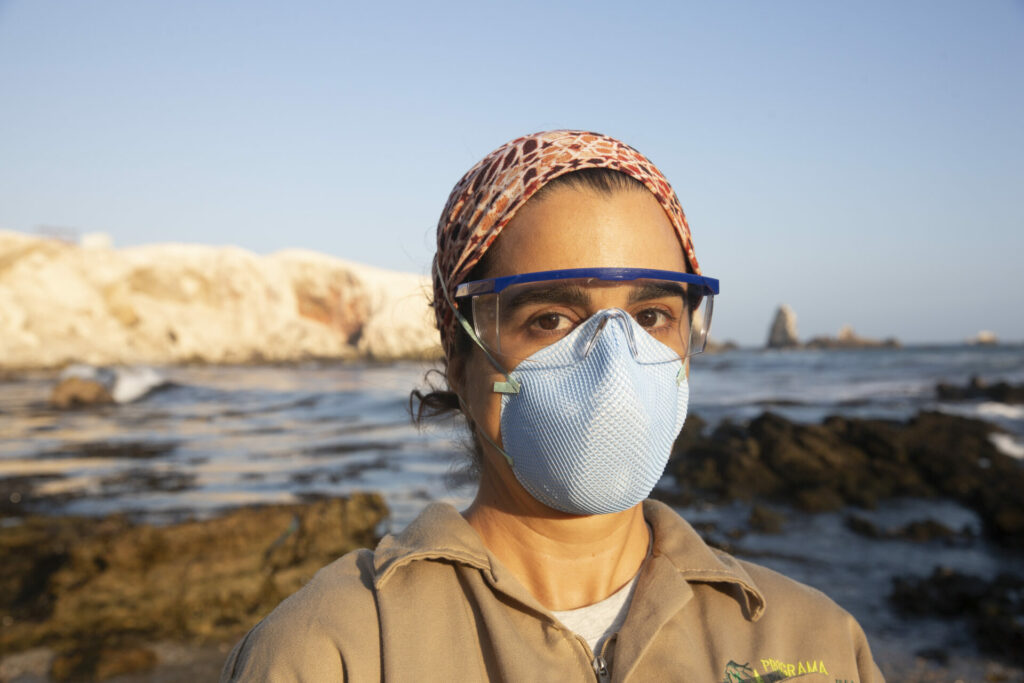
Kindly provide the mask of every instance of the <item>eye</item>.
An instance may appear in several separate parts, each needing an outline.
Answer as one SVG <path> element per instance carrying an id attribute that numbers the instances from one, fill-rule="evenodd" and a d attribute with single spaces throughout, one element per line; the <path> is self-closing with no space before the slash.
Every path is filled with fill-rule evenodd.
<path id="1" fill-rule="evenodd" d="M 534 318 L 532 322 L 538 328 L 546 332 L 553 332 L 569 328 L 571 324 L 567 317 L 558 313 L 544 313 Z"/>
<path id="2" fill-rule="evenodd" d="M 634 314 L 634 318 L 641 327 L 648 328 L 654 328 L 668 323 L 668 315 L 663 311 L 656 308 L 646 308 Z"/>

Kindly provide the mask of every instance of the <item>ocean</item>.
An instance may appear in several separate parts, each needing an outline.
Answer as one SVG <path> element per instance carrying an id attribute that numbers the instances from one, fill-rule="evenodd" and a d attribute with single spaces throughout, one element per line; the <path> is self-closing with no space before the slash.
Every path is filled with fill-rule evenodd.
<path id="1" fill-rule="evenodd" d="M 14 373 L 0 385 L 0 504 L 8 515 L 21 510 L 64 515 L 123 513 L 154 524 L 208 516 L 239 505 L 292 502 L 365 490 L 382 492 L 392 511 L 390 530 L 399 530 L 430 501 L 445 500 L 462 507 L 472 498 L 473 487 L 455 477 L 464 438 L 458 422 L 449 420 L 420 431 L 411 424 L 408 412 L 408 391 L 420 385 L 429 365 L 416 362 L 381 363 L 322 363 L 252 366 L 181 366 L 156 368 L 172 384 L 137 402 L 64 412 L 47 406 L 56 375 L 44 372 Z M 830 414 L 904 419 L 922 410 L 936 410 L 985 419 L 1007 430 L 998 447 L 1017 458 L 1024 458 L 1024 406 L 983 401 L 943 402 L 936 399 L 936 382 L 965 385 L 971 377 L 1024 384 L 1024 346 L 918 346 L 899 349 L 766 351 L 740 350 L 697 356 L 691 364 L 691 411 L 713 426 L 723 419 L 744 420 L 769 410 L 796 421 L 815 422 Z M 735 528 L 735 553 L 820 588 L 859 618 L 876 650 L 889 658 L 932 648 L 956 657 L 974 657 L 974 649 L 952 621 L 902 618 L 887 607 L 892 577 L 910 574 L 927 575 L 939 564 L 990 578 L 1000 571 L 1020 571 L 1022 558 L 980 539 L 961 543 L 868 540 L 845 526 L 845 513 L 806 514 L 779 506 L 786 520 L 781 534 L 761 534 L 745 529 L 750 505 L 736 504 L 679 508 L 690 523 L 712 523 L 725 534 Z M 930 518 L 954 529 L 981 527 L 974 512 L 946 501 L 895 500 L 856 514 L 885 527 Z M 660 486 L 671 489 L 673 482 L 667 477 Z"/>

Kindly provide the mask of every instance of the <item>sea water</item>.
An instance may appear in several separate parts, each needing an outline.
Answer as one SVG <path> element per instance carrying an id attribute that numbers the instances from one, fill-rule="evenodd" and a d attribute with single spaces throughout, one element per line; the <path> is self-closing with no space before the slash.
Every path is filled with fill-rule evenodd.
<path id="1" fill-rule="evenodd" d="M 422 385 L 429 364 L 401 362 L 385 364 L 318 363 L 258 366 L 185 366 L 158 368 L 172 385 L 134 403 L 65 411 L 49 408 L 47 400 L 56 380 L 53 373 L 21 373 L 0 384 L 0 507 L 7 516 L 29 511 L 57 514 L 99 515 L 120 512 L 155 523 L 209 516 L 239 505 L 294 502 L 358 491 L 381 491 L 392 510 L 390 529 L 401 529 L 430 501 L 443 500 L 463 507 L 472 497 L 473 485 L 456 475 L 464 459 L 465 436 L 459 421 L 446 420 L 420 431 L 409 418 L 409 391 Z M 745 420 L 769 410 L 796 421 L 816 422 L 828 415 L 906 419 L 921 410 L 937 410 L 985 419 L 1007 430 L 995 440 L 1004 452 L 1024 456 L 1024 406 L 981 401 L 943 402 L 936 398 L 936 382 L 964 385 L 972 378 L 1024 384 L 1024 346 L 937 346 L 866 350 L 732 351 L 693 358 L 691 374 L 691 411 L 713 426 L 723 419 Z M 988 577 L 1005 570 L 1020 571 L 1021 559 L 982 540 L 958 544 L 867 540 L 845 528 L 844 512 L 812 515 L 776 507 L 786 518 L 782 534 L 757 534 L 745 529 L 749 505 L 697 506 L 680 510 L 689 521 L 713 523 L 741 555 L 824 590 L 856 615 L 877 647 L 896 653 L 928 647 L 971 653 L 970 647 L 951 622 L 916 620 L 910 625 L 886 607 L 891 577 L 911 573 L 926 575 L 938 564 Z M 974 513 L 948 501 L 889 501 L 872 511 L 856 511 L 885 528 L 930 517 L 954 529 L 981 529 Z"/>
<path id="2" fill-rule="evenodd" d="M 415 428 L 409 418 L 409 390 L 421 386 L 429 364 L 405 362 L 385 364 L 310 364 L 259 366 L 187 366 L 159 368 L 172 385 L 136 403 L 62 412 L 46 406 L 56 378 L 50 373 L 26 373 L 0 384 L 0 480 L 8 480 L 3 490 L 39 512 L 99 515 L 120 511 L 155 521 L 215 513 L 226 507 L 257 503 L 288 502 L 361 490 L 382 491 L 392 508 L 392 525 L 400 529 L 431 499 L 464 504 L 472 494 L 472 485 L 460 485 L 453 473 L 463 461 L 465 437 L 458 422 L 443 421 L 422 431 Z M 974 375 L 988 381 L 1024 382 L 1024 346 L 936 346 L 890 350 L 796 351 L 741 350 L 694 357 L 691 372 L 691 410 L 713 426 L 722 419 L 744 420 L 769 410 L 793 420 L 815 422 L 830 414 L 904 419 L 921 410 L 940 410 L 989 420 L 1008 431 L 996 440 L 1006 453 L 1024 454 L 1024 406 L 980 401 L 943 403 L 936 398 L 936 382 L 964 385 Z M 24 483 L 23 490 L 13 488 L 12 477 Z"/>

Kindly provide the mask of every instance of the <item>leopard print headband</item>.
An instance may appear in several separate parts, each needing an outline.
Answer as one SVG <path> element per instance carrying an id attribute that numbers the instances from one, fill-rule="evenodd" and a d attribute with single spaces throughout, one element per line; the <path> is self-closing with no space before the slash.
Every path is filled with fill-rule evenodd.
<path id="1" fill-rule="evenodd" d="M 467 276 L 518 210 L 544 185 L 560 175 L 587 168 L 609 168 L 623 173 L 643 183 L 658 200 L 675 228 L 688 263 L 694 273 L 700 273 L 686 219 L 676 194 L 660 171 L 643 155 L 616 139 L 593 132 L 555 130 L 524 136 L 505 144 L 489 154 L 466 173 L 453 189 L 441 215 L 437 230 L 437 249 L 433 264 L 433 307 L 446 358 L 452 358 L 457 323 L 446 299 L 440 278 L 444 276 L 444 285 L 450 294 Z"/>

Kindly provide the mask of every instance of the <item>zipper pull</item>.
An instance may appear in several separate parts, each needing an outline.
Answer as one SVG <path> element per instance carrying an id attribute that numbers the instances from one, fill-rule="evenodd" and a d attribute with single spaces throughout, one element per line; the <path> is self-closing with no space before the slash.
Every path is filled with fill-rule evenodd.
<path id="1" fill-rule="evenodd" d="M 593 659 L 592 664 L 593 668 L 598 677 L 598 681 L 604 682 L 610 680 L 610 673 L 605 660 L 602 656 L 598 655 Z"/>

